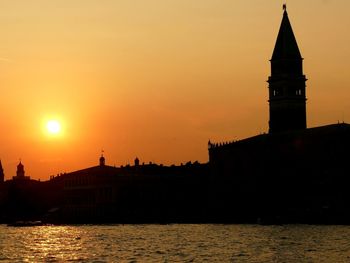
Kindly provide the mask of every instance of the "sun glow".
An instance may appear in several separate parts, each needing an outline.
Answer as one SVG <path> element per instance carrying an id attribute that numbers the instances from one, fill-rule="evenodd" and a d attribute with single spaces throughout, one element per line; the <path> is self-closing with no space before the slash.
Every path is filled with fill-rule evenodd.
<path id="1" fill-rule="evenodd" d="M 47 132 L 50 134 L 55 135 L 59 134 L 61 131 L 61 125 L 59 121 L 55 120 L 49 120 L 46 125 Z"/>

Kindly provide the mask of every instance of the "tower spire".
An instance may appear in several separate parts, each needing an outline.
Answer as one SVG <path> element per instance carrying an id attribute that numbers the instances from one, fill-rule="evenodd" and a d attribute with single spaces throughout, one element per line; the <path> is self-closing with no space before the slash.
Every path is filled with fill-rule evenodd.
<path id="1" fill-rule="evenodd" d="M 269 86 L 269 103 L 270 109 L 269 132 L 276 132 L 287 131 L 306 128 L 306 105 L 305 86 L 306 79 L 304 74 L 303 76 L 303 68 L 302 64 L 303 60 L 295 37 L 288 16 L 286 9 L 286 4 L 283 5 L 284 12 L 271 60 L 271 75 L 268 80 Z"/>
<path id="2" fill-rule="evenodd" d="M 271 60 L 284 59 L 300 59 L 302 58 L 290 21 L 288 17 L 288 14 L 285 7 L 282 20 L 277 38 Z"/>

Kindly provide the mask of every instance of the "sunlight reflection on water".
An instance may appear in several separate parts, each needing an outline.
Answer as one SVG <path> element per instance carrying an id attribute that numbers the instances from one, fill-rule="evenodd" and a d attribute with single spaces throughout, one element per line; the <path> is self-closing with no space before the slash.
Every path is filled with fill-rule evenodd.
<path id="1" fill-rule="evenodd" d="M 276 226 L 242 225 L 111 225 L 107 226 L 47 226 L 18 228 L 14 227 L 0 226 L 0 262 L 64 262 L 68 261 L 87 262 L 350 262 L 350 227 L 344 226 L 312 226 L 298 225 Z"/>

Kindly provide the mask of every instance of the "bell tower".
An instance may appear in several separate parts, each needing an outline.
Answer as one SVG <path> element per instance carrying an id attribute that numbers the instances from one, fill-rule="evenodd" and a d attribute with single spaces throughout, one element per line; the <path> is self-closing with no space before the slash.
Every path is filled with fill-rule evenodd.
<path id="1" fill-rule="evenodd" d="M 268 79 L 269 87 L 269 133 L 306 129 L 306 98 L 305 89 L 307 80 L 303 72 L 303 59 L 299 50 L 288 16 L 285 4 L 283 7 L 284 11 L 282 20 L 272 56 L 271 61 L 271 75 Z"/>
<path id="2" fill-rule="evenodd" d="M 21 162 L 20 160 L 20 162 L 17 166 L 16 177 L 19 178 L 23 178 L 21 179 L 25 178 L 25 173 L 24 166 Z"/>

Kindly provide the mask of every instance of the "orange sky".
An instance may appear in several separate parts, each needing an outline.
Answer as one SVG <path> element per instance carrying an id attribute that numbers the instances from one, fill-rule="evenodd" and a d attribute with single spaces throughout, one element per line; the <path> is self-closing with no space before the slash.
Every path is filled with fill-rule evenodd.
<path id="1" fill-rule="evenodd" d="M 268 130 L 267 80 L 270 68 L 269 62 L 282 18 L 282 1 L 247 0 L 123 0 L 12 0 L 0 2 L 0 86 L 1 92 L 0 115 L 0 155 L 7 179 L 15 175 L 16 165 L 21 157 L 28 175 L 34 178 L 48 179 L 50 175 L 96 165 L 102 148 L 105 150 L 107 164 L 116 165 L 131 163 L 137 155 L 142 161 L 168 164 L 199 160 L 204 163 L 208 160 L 207 140 L 220 141 L 245 138 Z M 288 0 L 288 12 L 304 61 L 304 72 L 309 80 L 307 84 L 307 113 L 309 127 L 344 121 L 350 123 L 350 47 L 350 21 L 349 17 L 350 1 L 346 0 Z M 44 121 L 56 117 L 62 121 L 63 133 L 57 137 L 48 136 L 43 130 Z"/>

